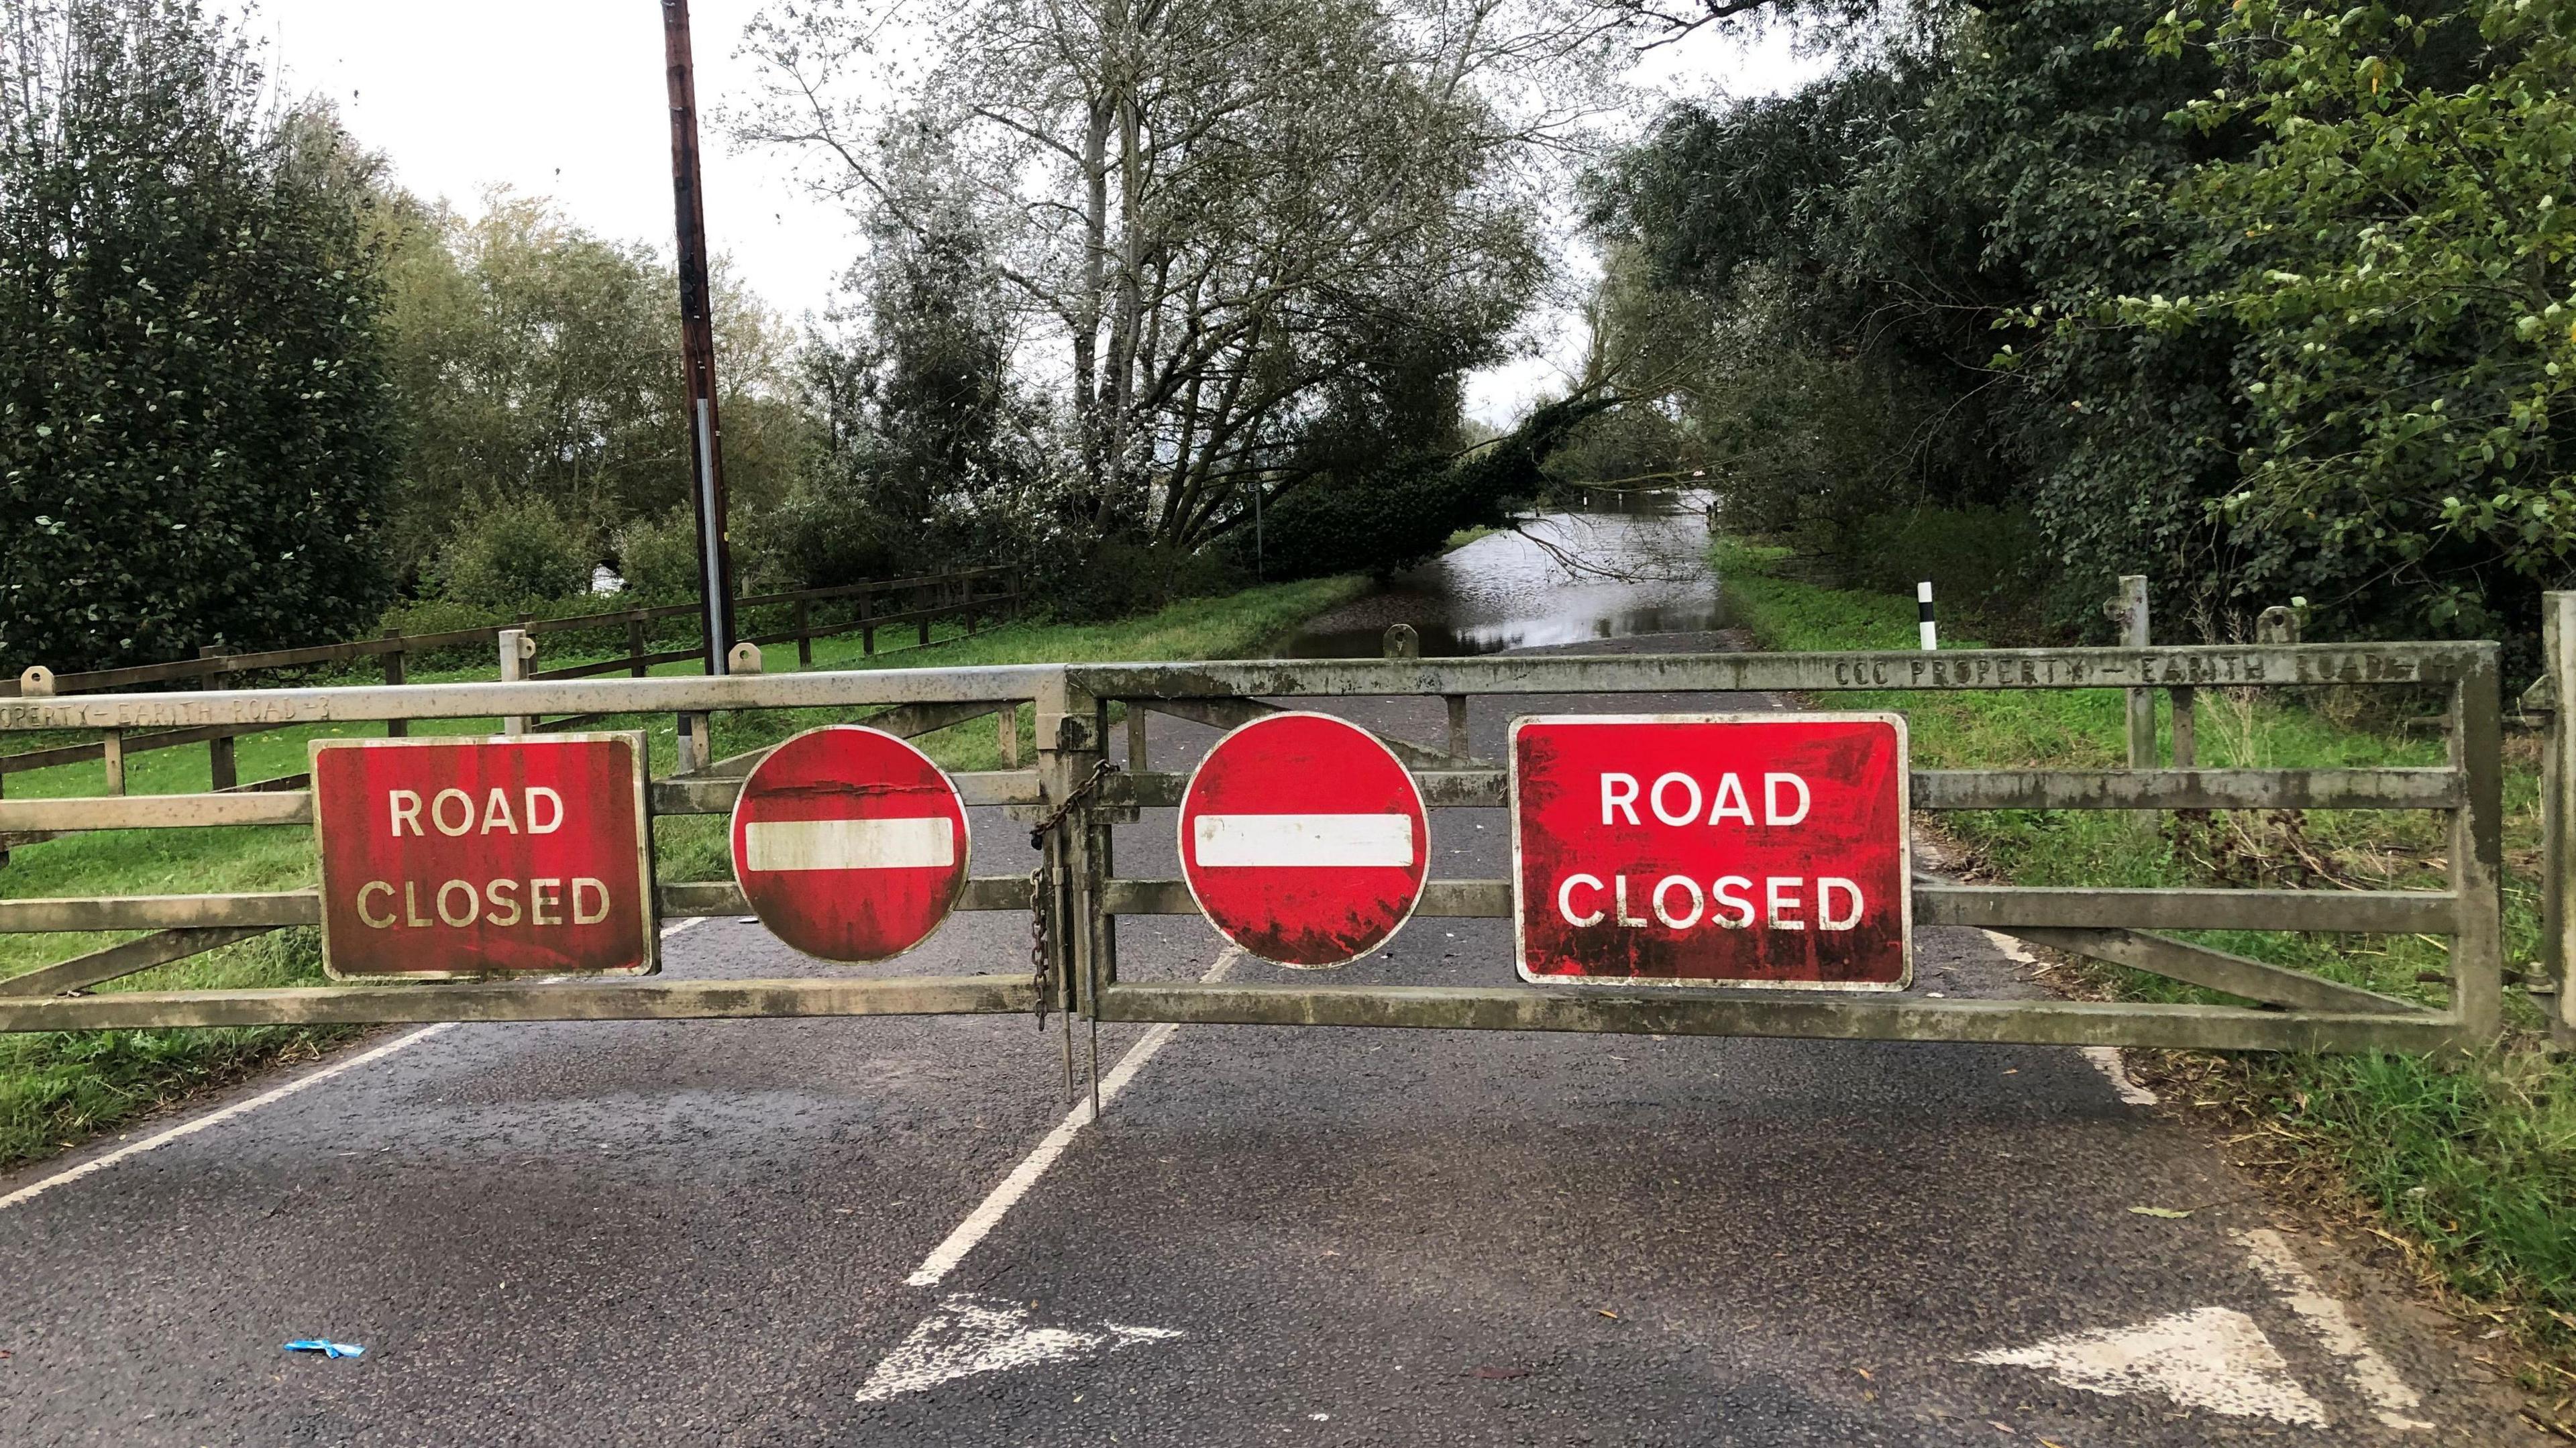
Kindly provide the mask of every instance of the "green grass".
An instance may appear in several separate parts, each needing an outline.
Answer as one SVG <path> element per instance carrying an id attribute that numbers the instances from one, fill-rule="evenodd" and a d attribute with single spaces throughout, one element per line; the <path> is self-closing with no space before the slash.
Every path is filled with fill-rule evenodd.
<path id="1" fill-rule="evenodd" d="M 2414 1241 L 2448 1286 L 2512 1324 L 2525 1341 L 2566 1359 L 2576 1344 L 2576 1067 L 2542 1052 L 2542 1016 L 2520 992 L 2508 992 L 2508 1045 L 2469 1061 L 2397 1056 L 2252 1056 L 2196 1066 L 2197 1097 L 2219 1093 L 2303 1165 L 2324 1167 L 2388 1225 Z M 2160 886 L 2240 884 L 2438 888 L 2447 835 L 2441 816 L 2420 812 L 2218 812 L 2208 828 L 2142 828 L 2138 819 L 2109 811 L 1946 813 L 1940 821 L 1994 875 L 2029 885 Z M 1836 694 L 1836 707 L 1902 709 L 1919 767 L 2118 767 L 2125 759 L 2123 697 L 2118 691 Z M 2319 711 L 2351 704 L 2323 690 L 2306 699 L 2203 689 L 2195 714 L 2201 762 L 2214 768 L 2441 764 L 2438 738 Z M 1829 588 L 1785 576 L 1786 551 L 1723 540 L 1714 555 L 1736 619 L 1769 648 L 1787 650 L 1914 648 L 1916 604 L 1910 597 Z M 2438 1001 L 2441 988 L 2418 979 L 2446 968 L 2445 946 L 2429 937 L 2328 937 L 2212 932 L 2193 939 L 2410 999 Z M 2528 968 L 2538 944 L 2538 751 L 2519 740 L 2507 752 L 2508 968 Z M 2146 974 L 2103 965 L 2086 973 L 2093 985 L 2127 999 L 2227 1000 Z M 1975 647 L 1976 640 L 1945 635 L 1944 647 Z"/>
<path id="2" fill-rule="evenodd" d="M 0 1168 L 44 1156 L 186 1094 L 325 1047 L 356 1032 L 351 1028 L 246 1028 L 0 1035 Z M 1251 656 L 1308 618 L 1365 591 L 1365 579 L 1335 578 L 1254 588 L 1230 596 L 1182 601 L 1151 614 L 1101 624 L 1010 623 L 969 637 L 938 629 L 931 649 L 901 648 L 867 657 L 857 634 L 815 642 L 816 669 L 935 667 L 1027 662 L 1183 660 Z M 71 836 L 18 848 L 0 871 L 0 898 L 285 890 L 309 887 L 318 873 L 309 830 L 300 827 L 109 832 Z M 100 990 L 239 988 L 325 984 L 314 931 L 285 930 L 105 984 Z M 730 876 L 721 817 L 664 818 L 656 822 L 657 872 L 665 879 L 718 879 Z M 380 734 L 381 726 L 326 726 L 246 736 L 237 742 L 239 778 L 249 780 L 303 773 L 310 739 Z M 719 757 L 758 748 L 806 728 L 866 711 L 818 709 L 718 716 L 712 728 Z M 129 793 L 182 793 L 209 788 L 209 753 L 193 746 L 129 756 Z M 121 934 L 0 935 L 0 979 L 131 938 Z M 1000 751 L 994 722 L 988 718 L 917 740 L 949 769 L 996 768 Z M 101 766 L 89 762 L 7 776 L 11 798 L 93 796 L 104 788 Z M 607 720 L 596 728 L 645 730 L 656 773 L 668 772 L 675 750 L 672 717 L 666 713 Z M 491 734 L 497 719 L 417 721 L 413 734 Z M 488 670 L 414 674 L 414 682 L 496 677 Z M 795 668 L 794 646 L 768 650 L 771 673 Z M 913 642 L 907 628 L 881 632 L 881 644 Z M 540 667 L 580 662 L 584 654 L 548 654 Z M 22 734 L 6 742 L 12 752 L 38 745 Z M 1034 723 L 1021 710 L 1024 741 Z M 693 672 L 679 664 L 658 673 Z"/>

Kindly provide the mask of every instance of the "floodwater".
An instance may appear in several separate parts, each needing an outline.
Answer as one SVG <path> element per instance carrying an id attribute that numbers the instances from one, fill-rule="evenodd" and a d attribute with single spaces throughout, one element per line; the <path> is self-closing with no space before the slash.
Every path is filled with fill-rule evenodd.
<path id="1" fill-rule="evenodd" d="M 1708 561 L 1707 494 L 1686 492 L 1610 497 L 1626 509 L 1555 512 L 1518 519 L 1518 531 L 1498 532 L 1390 579 L 1381 589 L 1308 622 L 1280 648 L 1284 658 L 1375 657 L 1382 653 L 1384 629 L 1400 621 L 1417 629 L 1425 656 L 1462 656 L 1656 633 L 1706 630 L 1724 626 L 1722 599 Z"/>

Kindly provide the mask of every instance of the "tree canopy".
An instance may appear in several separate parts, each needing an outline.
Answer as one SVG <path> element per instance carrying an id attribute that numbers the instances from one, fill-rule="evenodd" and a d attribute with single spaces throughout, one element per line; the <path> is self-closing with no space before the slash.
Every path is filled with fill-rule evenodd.
<path id="1" fill-rule="evenodd" d="M 390 589 L 378 541 L 396 452 L 393 410 L 379 335 L 382 248 L 351 148 L 328 114 L 272 106 L 248 48 L 191 0 L 23 0 L 0 12 L 0 661 L 60 665 L 166 659 L 210 644 L 249 649 L 346 635 L 376 621 Z"/>
<path id="2" fill-rule="evenodd" d="M 2025 0 L 1914 15 L 1815 84 L 1783 97 L 1678 108 L 1593 180 L 1595 222 L 1660 285 L 1701 299 L 1723 340 L 1681 408 L 1745 523 L 1802 535 L 1858 566 L 1889 537 L 1883 520 L 1987 508 L 2026 520 L 2044 555 L 2016 586 L 2056 589 L 2038 610 L 2062 627 L 2087 628 L 2113 573 L 2146 572 L 2187 626 L 2224 636 L 2264 606 L 2303 598 L 2338 632 L 2497 634 L 2527 625 L 2539 585 L 2569 576 L 2569 479 L 2562 418 L 2572 281 L 2561 197 L 2570 171 L 2569 0 L 2490 0 L 2314 13 L 2257 1 L 2187 6 L 2155 24 L 2108 0 Z"/>

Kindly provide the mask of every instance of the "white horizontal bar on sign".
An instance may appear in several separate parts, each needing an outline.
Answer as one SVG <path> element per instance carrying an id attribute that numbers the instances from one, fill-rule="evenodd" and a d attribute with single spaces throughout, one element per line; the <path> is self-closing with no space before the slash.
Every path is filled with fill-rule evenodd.
<path id="1" fill-rule="evenodd" d="M 951 867 L 956 858 L 953 822 L 943 817 L 751 821 L 746 830 L 746 865 L 752 871 L 807 871 Z"/>
<path id="2" fill-rule="evenodd" d="M 1195 859 L 1198 867 L 1304 867 L 1413 866 L 1416 858 L 1412 819 L 1401 814 L 1280 814 L 1204 814 L 1194 820 Z"/>

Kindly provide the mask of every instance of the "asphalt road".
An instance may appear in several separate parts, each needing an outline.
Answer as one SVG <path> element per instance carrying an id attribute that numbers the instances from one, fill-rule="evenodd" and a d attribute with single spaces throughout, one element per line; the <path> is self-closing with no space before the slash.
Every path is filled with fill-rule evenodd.
<path id="1" fill-rule="evenodd" d="M 131 1154 L 0 1210 L 0 1441 L 10 1444 L 1800 1444 L 2311 1445 L 2538 1442 L 2460 1344 L 2351 1264 L 2276 1224 L 2200 1133 L 2125 1099 L 2111 1063 L 2070 1049 L 1198 1027 L 1106 1030 L 1102 1063 L 1119 1089 L 1101 1124 L 1069 1127 L 1056 1037 L 1025 1018 L 458 1026 L 381 1036 L 317 1070 L 338 1073 L 142 1151 L 171 1121 L 0 1182 L 0 1198 L 121 1148 Z M 1507 922 L 1422 919 L 1344 981 L 1510 981 Z M 1127 978 L 1278 978 L 1193 919 L 1127 919 L 1120 929 Z M 1991 936 L 1921 931 L 1915 990 L 1960 995 L 2037 993 Z M 674 976 L 821 972 L 749 923 L 695 924 L 668 943 Z M 968 914 L 886 972 L 1017 972 L 1026 954 L 1024 919 Z M 1435 812 L 1438 876 L 1506 874 L 1501 811 Z M 1437 701 L 1353 701 L 1355 718 L 1436 743 Z M 1123 867 L 1172 873 L 1169 812 L 1122 832 Z M 1024 868 L 1015 828 L 979 811 L 977 873 Z M 1524 711 L 1747 705 L 1706 698 L 1526 701 Z M 1204 749 L 1214 732 L 1157 718 L 1158 768 Z M 311 1335 L 364 1344 L 356 1361 L 285 1356 L 278 1344 Z M 1498 758 L 1506 713 L 1479 703 L 1476 750 Z M 1681 634 L 1594 647 L 1698 648 L 1711 637 Z M 271 1080 L 181 1120 L 259 1099 Z"/>

